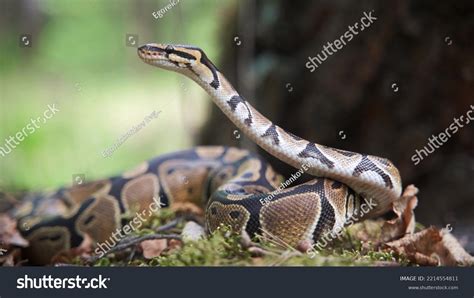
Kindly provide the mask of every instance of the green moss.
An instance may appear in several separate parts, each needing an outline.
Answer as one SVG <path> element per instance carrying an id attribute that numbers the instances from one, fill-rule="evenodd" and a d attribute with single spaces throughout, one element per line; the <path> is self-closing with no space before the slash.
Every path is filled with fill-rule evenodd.
<path id="1" fill-rule="evenodd" d="M 243 247 L 241 236 L 232 232 L 228 227 L 222 226 L 216 231 L 204 239 L 184 243 L 179 247 L 164 251 L 161 256 L 148 260 L 143 258 L 139 250 L 133 248 L 104 257 L 95 262 L 94 266 L 379 266 L 396 265 L 405 266 L 409 265 L 408 260 L 402 256 L 397 256 L 392 252 L 382 250 L 376 240 L 380 235 L 380 224 L 373 221 L 367 221 L 343 230 L 339 237 L 328 243 L 324 249 L 318 251 L 314 250 L 307 253 L 302 253 L 292 248 L 283 248 L 271 241 L 261 236 L 257 236 L 253 241 L 257 246 L 257 250 L 264 253 L 259 256 L 255 256 L 255 248 L 251 249 Z M 168 209 L 162 209 L 158 214 L 151 217 L 144 225 L 140 231 L 136 231 L 131 235 L 143 235 L 155 233 L 158 228 L 174 219 L 176 215 Z M 181 233 L 183 223 L 182 223 L 164 233 Z"/>
<path id="2" fill-rule="evenodd" d="M 250 253 L 242 248 L 240 236 L 231 232 L 229 228 L 221 227 L 207 238 L 197 241 L 185 243 L 182 248 L 163 255 L 150 261 L 148 265 L 169 266 L 243 266 L 251 264 L 251 260 Z"/>

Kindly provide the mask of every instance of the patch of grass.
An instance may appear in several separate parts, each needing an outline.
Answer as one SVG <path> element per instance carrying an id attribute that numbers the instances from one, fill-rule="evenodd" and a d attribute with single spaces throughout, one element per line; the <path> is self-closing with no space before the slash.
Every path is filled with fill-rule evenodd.
<path id="1" fill-rule="evenodd" d="M 206 239 L 185 243 L 182 248 L 163 255 L 150 261 L 149 265 L 157 266 L 243 266 L 251 264 L 252 260 L 249 252 L 242 247 L 240 236 L 231 232 L 229 228 L 221 227 Z"/>
<path id="2" fill-rule="evenodd" d="M 374 242 L 360 240 L 360 234 L 365 232 L 364 237 L 375 237 L 379 232 L 375 224 L 370 222 L 357 224 L 344 230 L 340 237 L 331 242 L 323 250 L 304 253 L 292 248 L 283 248 L 262 236 L 258 236 L 254 239 L 252 248 L 248 248 L 244 242 L 241 235 L 232 232 L 228 227 L 222 226 L 212 234 L 201 240 L 185 242 L 178 245 L 172 245 L 159 256 L 152 259 L 143 258 L 140 251 L 137 247 L 103 257 L 94 263 L 94 266 L 390 266 L 409 266 L 408 260 L 402 256 L 396 256 L 392 252 L 383 250 Z M 165 208 L 147 221 L 141 230 L 134 232 L 131 236 L 139 236 L 156 233 L 158 228 L 176 218 L 175 213 Z M 180 234 L 184 225 L 183 222 L 165 232 Z"/>

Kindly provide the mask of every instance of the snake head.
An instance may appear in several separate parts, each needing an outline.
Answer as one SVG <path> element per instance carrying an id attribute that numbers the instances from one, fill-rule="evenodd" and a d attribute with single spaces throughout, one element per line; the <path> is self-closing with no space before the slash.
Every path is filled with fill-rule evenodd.
<path id="1" fill-rule="evenodd" d="M 163 44 L 155 44 L 153 43 L 144 45 L 138 48 L 138 55 L 145 63 L 168 70 L 171 70 L 186 75 L 200 84 L 213 86 L 214 90 L 220 84 L 217 78 L 218 74 L 218 70 L 201 49 L 196 47 L 190 46 Z"/>
<path id="2" fill-rule="evenodd" d="M 183 72 L 193 67 L 197 61 L 200 61 L 201 57 L 205 56 L 202 50 L 198 48 L 187 46 L 164 44 L 160 44 L 150 43 L 142 46 L 138 48 L 138 55 L 145 63 L 162 68 L 179 72 Z"/>

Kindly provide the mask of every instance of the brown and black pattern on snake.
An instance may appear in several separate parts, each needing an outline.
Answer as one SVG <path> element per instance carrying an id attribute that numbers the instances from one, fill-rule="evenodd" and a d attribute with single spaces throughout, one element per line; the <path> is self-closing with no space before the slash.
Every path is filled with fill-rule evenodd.
<path id="1" fill-rule="evenodd" d="M 23 208 L 18 208 L 16 214 L 20 223 L 27 222 L 29 226 L 20 224 L 22 235 L 31 242 L 31 246 L 25 252 L 33 264 L 47 264 L 51 258 L 60 251 L 79 246 L 87 235 L 94 241 L 99 243 L 111 236 L 113 231 L 127 222 L 120 219 L 123 214 L 143 211 L 157 196 L 164 207 L 170 207 L 180 212 L 199 212 L 206 204 L 210 196 L 219 188 L 234 185 L 234 190 L 228 196 L 234 195 L 234 207 L 224 207 L 233 226 L 244 228 L 252 210 L 242 205 L 239 199 L 250 194 L 261 194 L 273 189 L 277 183 L 272 168 L 257 156 L 241 149 L 221 147 L 198 147 L 198 148 L 166 155 L 152 160 L 118 176 L 68 188 L 62 188 L 54 193 L 34 196 L 33 200 L 23 202 Z M 224 222 L 210 220 L 207 225 L 211 229 Z M 226 178 L 221 175 L 224 169 L 230 169 Z M 261 205 L 257 200 L 250 205 Z M 181 177 L 187 177 L 188 181 L 183 181 Z M 267 181 L 267 177 L 271 177 L 272 181 Z M 40 251 L 48 251 L 47 255 Z"/>
<path id="2" fill-rule="evenodd" d="M 248 114 L 247 118 L 244 121 L 247 126 L 250 126 L 252 123 L 252 114 L 248 105 L 247 101 L 238 95 L 234 95 L 236 96 L 232 96 L 227 102 L 233 112 L 235 112 L 239 103 L 243 104 L 246 107 Z"/>
<path id="3" fill-rule="evenodd" d="M 275 237 L 288 244 L 295 245 L 304 238 L 317 239 L 322 233 L 334 228 L 336 222 L 345 222 L 341 218 L 348 213 L 353 213 L 357 207 L 352 198 L 350 208 L 342 202 L 348 199 L 348 193 L 354 193 L 341 183 L 321 178 L 277 192 L 269 204 L 262 204 L 260 200 L 274 192 L 280 180 L 271 167 L 257 156 L 241 149 L 220 147 L 199 148 L 167 155 L 150 161 L 118 176 L 70 188 L 63 188 L 55 194 L 50 194 L 42 200 L 37 198 L 35 211 L 41 210 L 37 207 L 54 201 L 62 202 L 64 196 L 69 205 L 58 208 L 58 215 L 41 220 L 23 234 L 33 243 L 27 252 L 33 263 L 46 263 L 56 252 L 80 245 L 86 234 L 98 242 L 108 237 L 116 228 L 125 223 L 117 220 L 122 213 L 145 209 L 154 196 L 159 196 L 164 206 L 189 211 L 196 210 L 188 206 L 204 207 L 207 201 L 206 224 L 210 232 L 222 224 L 228 224 L 236 230 L 244 230 L 251 235 L 262 233 Z M 183 184 L 182 176 L 189 177 L 189 182 Z M 52 254 L 42 254 L 38 251 L 50 251 Z M 36 219 L 41 216 L 37 212 Z"/>
<path id="4" fill-rule="evenodd" d="M 265 133 L 260 136 L 263 138 L 269 137 L 271 138 L 274 145 L 277 146 L 280 144 L 280 141 L 278 133 L 275 125 L 273 123 L 265 132 Z"/>
<path id="5" fill-rule="evenodd" d="M 334 166 L 334 162 L 328 159 L 317 147 L 314 143 L 308 143 L 305 149 L 298 154 L 299 157 L 306 158 L 312 158 L 318 160 L 329 168 L 333 168 Z"/>
<path id="6" fill-rule="evenodd" d="M 391 189 L 393 188 L 393 184 L 391 179 L 389 175 L 377 166 L 374 162 L 370 161 L 367 155 L 363 155 L 361 160 L 354 170 L 352 176 L 356 177 L 360 176 L 362 173 L 371 171 L 377 173 L 383 180 L 386 186 L 387 187 Z"/>
<path id="7" fill-rule="evenodd" d="M 214 65 L 210 59 L 208 59 L 206 55 L 202 49 L 196 47 L 192 47 L 188 46 L 188 48 L 193 50 L 199 52 L 200 56 L 199 60 L 201 63 L 203 65 L 212 73 L 213 79 L 209 84 L 212 88 L 217 89 L 220 87 L 220 82 L 218 78 L 218 75 L 219 71 L 215 65 Z M 181 51 L 177 50 L 173 48 L 174 53 L 178 55 L 180 55 L 188 59 L 193 59 L 197 58 L 193 56 L 188 53 Z M 193 58 L 189 58 L 190 55 Z"/>
<path id="8" fill-rule="evenodd" d="M 322 234 L 343 226 L 347 217 L 359 210 L 358 198 L 353 191 L 343 184 L 329 179 L 319 178 L 281 191 L 269 186 L 269 191 L 250 195 L 243 191 L 234 190 L 226 191 L 216 191 L 210 199 L 207 208 L 210 212 L 206 215 L 206 221 L 211 230 L 217 226 L 216 222 L 222 223 L 236 227 L 245 227 L 245 231 L 250 235 L 261 234 L 275 238 L 289 245 L 297 245 L 300 240 L 307 239 L 316 241 Z M 229 210 L 235 211 L 237 201 L 247 212 L 230 214 Z M 352 200 L 350 209 L 347 208 L 346 202 L 349 196 Z M 242 214 L 243 223 L 236 220 L 238 214 Z M 272 193 L 272 198 L 270 202 L 263 200 Z M 229 193 L 235 198 L 229 200 Z M 240 199 L 235 199 L 239 195 Z"/>

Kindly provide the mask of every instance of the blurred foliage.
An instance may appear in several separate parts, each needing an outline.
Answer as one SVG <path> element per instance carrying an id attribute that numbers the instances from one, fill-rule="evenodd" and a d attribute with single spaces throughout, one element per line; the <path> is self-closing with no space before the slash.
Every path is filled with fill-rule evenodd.
<path id="1" fill-rule="evenodd" d="M 205 119 L 209 102 L 204 93 L 187 78 L 146 65 L 137 58 L 136 48 L 125 46 L 126 33 L 139 35 L 138 44 L 152 42 L 192 44 L 203 48 L 213 59 L 217 59 L 218 51 L 216 36 L 221 21 L 219 16 L 233 1 L 182 0 L 159 19 L 153 18 L 152 13 L 166 6 L 169 1 L 100 1 L 78 0 L 70 1 L 48 0 L 44 1 L 2 1 L 0 12 L 1 23 L 0 36 L 0 146 L 5 146 L 4 139 L 14 135 L 29 123 L 30 119 L 40 117 L 49 104 L 56 103 L 60 111 L 23 141 L 5 157 L 0 156 L 0 187 L 8 190 L 21 188 L 36 189 L 70 184 L 73 174 L 82 173 L 90 180 L 119 173 L 142 161 L 163 153 L 190 147 L 196 131 Z M 158 117 L 127 140 L 108 159 L 102 158 L 102 151 L 110 147 L 131 128 L 137 125 L 154 111 L 161 111 Z M 31 47 L 19 47 L 20 34 L 32 34 Z"/>

